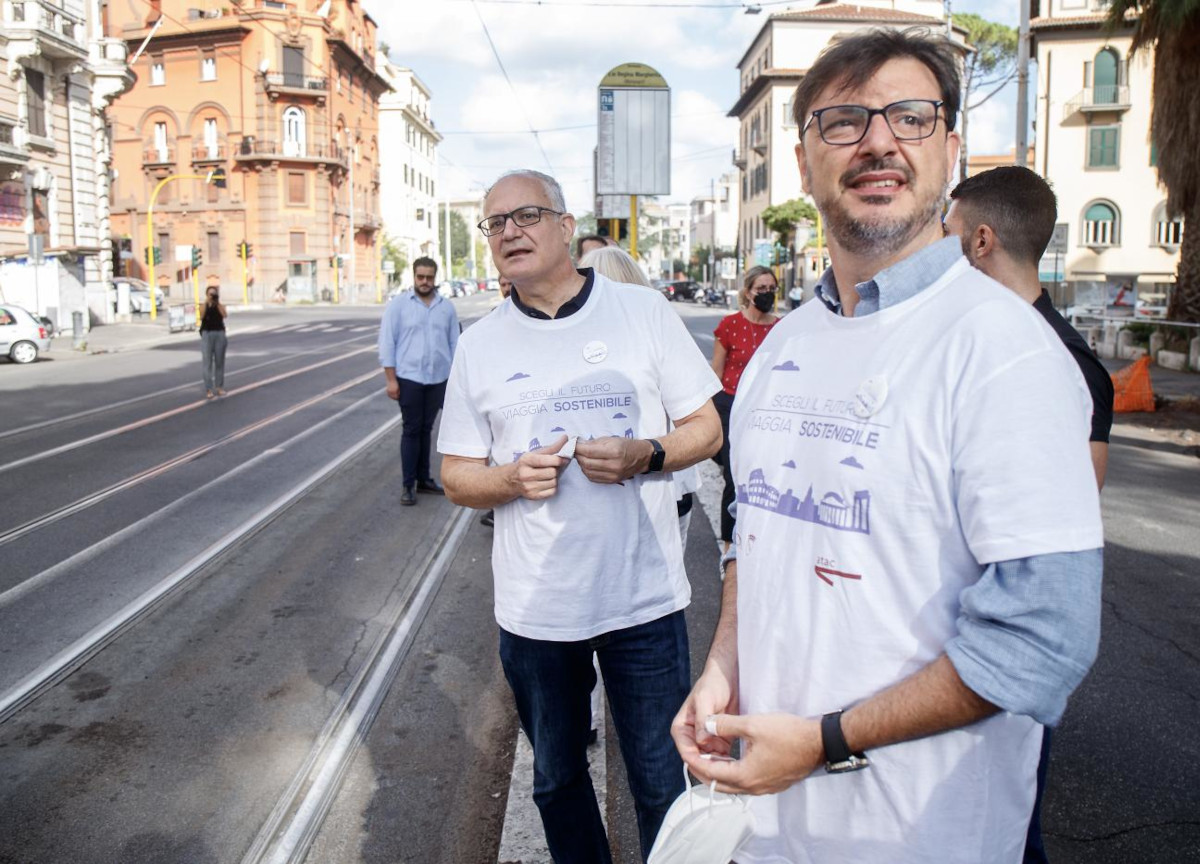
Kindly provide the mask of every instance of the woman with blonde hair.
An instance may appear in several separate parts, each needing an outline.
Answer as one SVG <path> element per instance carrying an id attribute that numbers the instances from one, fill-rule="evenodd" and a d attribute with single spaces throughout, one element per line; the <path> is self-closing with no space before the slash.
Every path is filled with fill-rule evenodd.
<path id="1" fill-rule="evenodd" d="M 767 266 L 756 266 L 745 272 L 739 296 L 739 311 L 723 318 L 715 330 L 712 368 L 721 380 L 723 389 L 712 398 L 722 422 L 724 440 L 717 458 L 721 465 L 725 484 L 721 507 L 721 538 L 727 550 L 733 538 L 734 517 L 728 511 L 736 496 L 729 461 L 729 427 L 730 413 L 740 378 L 750 359 L 779 319 L 773 312 L 779 285 L 774 274 Z"/>
<path id="2" fill-rule="evenodd" d="M 649 280 L 640 266 L 626 251 L 617 246 L 611 245 L 589 250 L 578 261 L 579 268 L 592 268 L 598 273 L 618 283 L 633 284 L 652 288 Z M 693 502 L 693 493 L 699 488 L 699 473 L 695 465 L 673 474 L 682 542 L 685 547 Z"/>

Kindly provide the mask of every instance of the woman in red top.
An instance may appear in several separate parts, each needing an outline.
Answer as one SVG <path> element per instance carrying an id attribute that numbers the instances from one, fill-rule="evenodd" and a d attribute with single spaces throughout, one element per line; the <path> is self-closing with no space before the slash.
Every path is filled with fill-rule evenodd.
<path id="1" fill-rule="evenodd" d="M 741 376 L 753 354 L 779 319 L 773 312 L 778 286 L 775 276 L 769 268 L 757 265 L 746 272 L 739 296 L 740 311 L 723 318 L 713 333 L 715 337 L 712 367 L 721 380 L 724 389 L 712 399 L 722 421 L 724 440 L 718 459 L 722 466 L 725 485 L 721 505 L 721 537 L 727 550 L 733 538 L 734 519 L 728 509 L 736 496 L 729 458 L 729 432 L 730 412 Z"/>

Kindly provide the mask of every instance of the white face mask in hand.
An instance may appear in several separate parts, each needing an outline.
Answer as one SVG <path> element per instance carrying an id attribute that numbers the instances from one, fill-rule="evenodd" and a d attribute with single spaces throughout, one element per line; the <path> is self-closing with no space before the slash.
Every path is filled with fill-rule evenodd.
<path id="1" fill-rule="evenodd" d="M 748 799 L 715 791 L 715 782 L 710 786 L 691 786 L 686 767 L 685 780 L 689 785 L 687 790 L 677 798 L 668 811 L 648 859 L 648 864 L 728 864 L 754 832 L 755 821 Z"/>

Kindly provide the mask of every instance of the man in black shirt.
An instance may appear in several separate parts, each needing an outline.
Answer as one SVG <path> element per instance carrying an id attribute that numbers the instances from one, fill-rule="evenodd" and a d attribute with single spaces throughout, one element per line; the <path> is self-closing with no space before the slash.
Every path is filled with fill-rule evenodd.
<path id="1" fill-rule="evenodd" d="M 1006 166 L 975 175 L 960 183 L 950 194 L 951 204 L 944 221 L 947 233 L 960 236 L 964 253 L 974 266 L 1032 304 L 1056 332 L 1078 364 L 1091 394 L 1093 406 L 1091 449 L 1098 485 L 1103 486 L 1107 461 L 1108 440 L 1113 418 L 1113 384 L 1108 372 L 1083 338 L 1053 307 L 1048 294 L 1040 285 L 1038 264 L 1052 234 L 1057 215 L 1055 196 L 1048 184 L 1034 172 L 1022 167 Z"/>
<path id="2" fill-rule="evenodd" d="M 1091 395 L 1093 408 L 1090 448 L 1098 485 L 1103 487 L 1106 472 L 1109 436 L 1113 418 L 1114 387 L 1110 375 L 1083 338 L 1053 307 L 1048 293 L 1040 286 L 1039 261 L 1051 237 L 1057 217 L 1056 197 L 1047 183 L 1035 173 L 1023 167 L 1007 166 L 980 173 L 963 181 L 950 194 L 951 204 L 944 221 L 946 232 L 960 237 L 964 253 L 972 265 L 1032 304 L 1059 336 L 1080 368 Z M 1044 731 L 1036 797 L 1028 832 L 1024 864 L 1044 864 L 1048 861 L 1042 842 L 1040 816 L 1052 731 L 1048 726 Z"/>

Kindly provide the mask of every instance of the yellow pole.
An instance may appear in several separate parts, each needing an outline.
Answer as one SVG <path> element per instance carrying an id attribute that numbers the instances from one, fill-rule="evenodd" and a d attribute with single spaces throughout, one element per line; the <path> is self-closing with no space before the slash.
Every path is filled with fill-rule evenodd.
<path id="1" fill-rule="evenodd" d="M 619 242 L 619 219 L 613 218 L 609 218 L 609 235 L 613 240 L 615 242 Z"/>
<path id="2" fill-rule="evenodd" d="M 244 240 L 240 246 L 243 274 L 243 305 L 248 305 L 248 275 L 247 266 L 246 243 Z"/>
<path id="3" fill-rule="evenodd" d="M 153 213 L 155 202 L 160 191 L 168 182 L 179 179 L 208 179 L 208 175 L 171 175 L 162 179 L 156 186 L 149 201 L 147 215 L 147 234 L 148 278 L 150 302 L 150 316 L 152 321 L 156 319 L 156 278 L 153 251 L 154 245 L 153 222 Z"/>
<path id="4" fill-rule="evenodd" d="M 638 204 L 637 195 L 630 195 L 630 226 L 629 230 L 630 244 L 630 255 L 636 260 L 638 256 L 637 241 L 638 243 Z"/>

